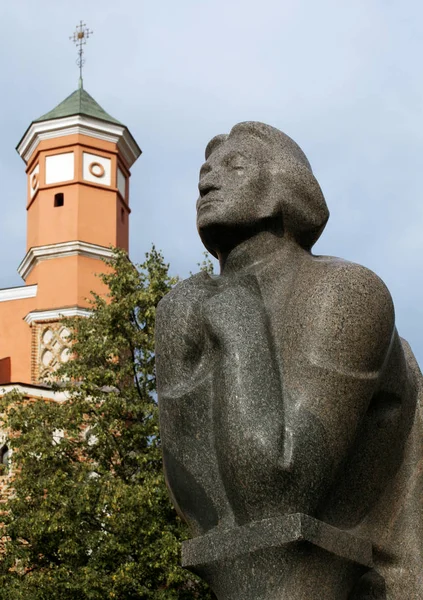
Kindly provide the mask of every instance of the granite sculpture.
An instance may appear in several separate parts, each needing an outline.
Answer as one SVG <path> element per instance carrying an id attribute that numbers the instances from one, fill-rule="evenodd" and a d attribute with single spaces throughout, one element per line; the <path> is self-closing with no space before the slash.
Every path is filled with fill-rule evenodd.
<path id="1" fill-rule="evenodd" d="M 219 277 L 200 272 L 179 284 L 158 304 L 156 333 L 157 375 L 164 468 L 170 495 L 179 514 L 190 526 L 193 538 L 183 545 L 183 564 L 209 582 L 219 600 L 423 600 L 423 466 L 422 375 L 408 344 L 396 332 L 392 299 L 383 282 L 369 269 L 337 258 L 312 255 L 311 250 L 330 216 L 321 189 L 301 148 L 281 131 L 262 123 L 246 122 L 211 140 L 200 172 L 197 227 L 205 247 L 220 261 Z"/>

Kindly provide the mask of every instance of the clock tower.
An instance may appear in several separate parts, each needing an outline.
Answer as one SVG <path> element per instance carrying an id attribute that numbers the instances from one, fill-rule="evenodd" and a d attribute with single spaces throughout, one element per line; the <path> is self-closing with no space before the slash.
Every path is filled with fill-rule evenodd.
<path id="1" fill-rule="evenodd" d="M 67 332 L 60 322 L 61 316 L 88 315 L 91 290 L 101 295 L 107 291 L 97 275 L 107 269 L 102 259 L 111 255 L 110 245 L 128 250 L 129 204 L 129 187 L 130 169 L 142 152 L 126 126 L 108 114 L 85 90 L 81 78 L 79 88 L 52 110 L 31 123 L 17 146 L 17 151 L 25 162 L 27 178 L 27 236 L 26 253 L 18 269 L 25 285 L 0 291 L 0 384 L 21 384 L 36 386 L 55 371 L 62 362 L 68 360 Z"/>

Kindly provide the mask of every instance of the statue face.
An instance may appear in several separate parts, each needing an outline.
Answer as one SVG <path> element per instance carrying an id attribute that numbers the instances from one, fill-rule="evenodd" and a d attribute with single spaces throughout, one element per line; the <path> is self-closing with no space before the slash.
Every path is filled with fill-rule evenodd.
<path id="1" fill-rule="evenodd" d="M 271 179 L 268 166 L 269 158 L 265 144 L 252 136 L 239 135 L 230 137 L 213 151 L 200 170 L 199 190 L 200 196 L 197 202 L 197 226 L 201 236 L 212 228 L 228 228 L 252 226 L 263 217 Z"/>

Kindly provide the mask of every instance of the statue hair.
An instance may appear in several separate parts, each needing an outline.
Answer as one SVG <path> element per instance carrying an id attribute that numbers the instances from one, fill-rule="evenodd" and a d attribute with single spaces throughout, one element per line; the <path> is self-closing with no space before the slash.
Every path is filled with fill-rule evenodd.
<path id="1" fill-rule="evenodd" d="M 285 232 L 290 235 L 306 250 L 310 250 L 320 236 L 329 218 L 329 211 L 319 184 L 314 176 L 309 162 L 301 148 L 288 136 L 278 129 L 260 122 L 241 122 L 233 127 L 230 133 L 216 136 L 208 143 L 205 153 L 206 161 L 213 152 L 230 138 L 241 136 L 249 136 L 259 140 L 267 146 L 270 154 L 270 159 L 276 167 L 275 178 L 275 185 L 280 186 L 283 192 L 277 211 L 281 214 Z"/>

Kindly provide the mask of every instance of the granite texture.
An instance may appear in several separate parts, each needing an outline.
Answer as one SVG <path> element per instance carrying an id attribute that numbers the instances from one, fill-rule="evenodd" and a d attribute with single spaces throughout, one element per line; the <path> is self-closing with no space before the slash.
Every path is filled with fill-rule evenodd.
<path id="1" fill-rule="evenodd" d="M 324 228 L 329 214 L 322 192 L 301 149 L 285 134 L 262 123 L 240 123 L 227 135 L 218 136 L 209 143 L 200 173 L 197 226 L 205 247 L 220 260 L 220 276 L 200 273 L 181 283 L 158 304 L 156 334 L 157 376 L 164 465 L 167 483 L 175 507 L 191 528 L 194 539 L 184 546 L 184 564 L 210 582 L 219 600 L 282 599 L 423 600 L 423 468 L 422 375 L 409 347 L 397 334 L 391 296 L 382 281 L 366 268 L 337 258 L 312 255 L 311 248 Z M 330 547 L 312 532 L 313 527 L 330 537 Z"/>
<path id="2" fill-rule="evenodd" d="M 347 600 L 357 581 L 363 581 L 363 576 L 372 573 L 372 546 L 370 542 L 355 537 L 308 516 L 297 513 L 250 523 L 246 525 L 224 531 L 217 529 L 203 536 L 194 538 L 183 545 L 182 564 L 207 581 L 219 597 L 231 600 L 243 598 L 259 599 L 316 600 Z"/>

